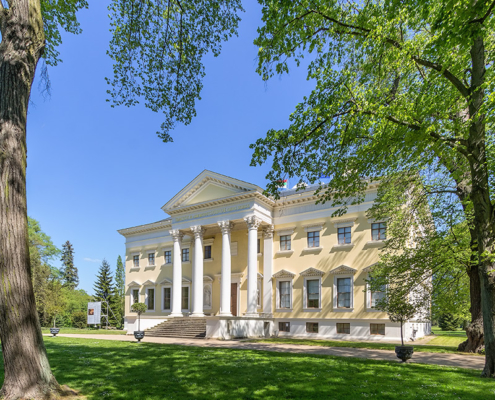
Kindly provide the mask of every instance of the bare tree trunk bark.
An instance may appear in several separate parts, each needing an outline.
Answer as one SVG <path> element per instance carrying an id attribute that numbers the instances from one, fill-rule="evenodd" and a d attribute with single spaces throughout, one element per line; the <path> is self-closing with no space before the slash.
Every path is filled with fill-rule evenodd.
<path id="1" fill-rule="evenodd" d="M 39 0 L 18 0 L 12 8 L 2 10 L 0 21 L 2 40 L 0 47 L 0 244 L 0 335 L 4 364 L 5 376 L 0 395 L 4 400 L 21 399 L 43 399 L 50 398 L 52 394 L 63 392 L 51 372 L 38 319 L 31 277 L 28 240 L 26 194 L 26 122 L 29 97 L 37 63 L 44 49 L 44 33 Z"/>

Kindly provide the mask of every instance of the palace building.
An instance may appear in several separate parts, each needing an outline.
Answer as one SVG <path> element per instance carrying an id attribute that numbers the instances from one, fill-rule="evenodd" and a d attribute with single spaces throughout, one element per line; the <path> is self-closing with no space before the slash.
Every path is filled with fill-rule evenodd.
<path id="1" fill-rule="evenodd" d="M 141 329 L 156 333 L 161 325 L 172 326 L 174 322 L 197 319 L 205 322 L 205 337 L 216 338 L 283 336 L 292 337 L 381 340 L 400 340 L 400 325 L 389 321 L 387 314 L 374 307 L 385 292 L 370 292 L 366 283 L 370 267 L 377 261 L 387 230 L 386 221 L 369 220 L 366 214 L 377 195 L 377 185 L 369 184 L 363 204 L 349 206 L 345 216 L 336 218 L 331 215 L 336 209 L 330 203 L 316 204 L 315 186 L 281 191 L 279 201 L 265 196 L 257 185 L 205 170 L 166 203 L 162 209 L 169 217 L 157 222 L 119 230 L 126 240 L 126 288 L 125 327 L 130 334 L 137 329 L 137 315 L 130 310 L 133 302 L 147 303 L 147 312 L 141 315 Z M 430 323 L 410 320 L 405 326 L 405 338 L 418 338 L 430 332 Z M 186 330 L 188 325 L 181 324 L 178 329 L 167 328 L 171 334 Z"/>

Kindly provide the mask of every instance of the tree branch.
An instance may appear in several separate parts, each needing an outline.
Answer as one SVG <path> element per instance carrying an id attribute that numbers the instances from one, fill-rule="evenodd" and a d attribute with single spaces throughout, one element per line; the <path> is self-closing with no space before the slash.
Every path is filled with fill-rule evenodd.
<path id="1" fill-rule="evenodd" d="M 476 23 L 478 23 L 483 24 L 486 19 L 488 18 L 492 11 L 495 5 L 495 1 L 493 1 L 485 14 L 482 18 L 480 18 L 473 20 L 469 21 L 469 24 Z"/>

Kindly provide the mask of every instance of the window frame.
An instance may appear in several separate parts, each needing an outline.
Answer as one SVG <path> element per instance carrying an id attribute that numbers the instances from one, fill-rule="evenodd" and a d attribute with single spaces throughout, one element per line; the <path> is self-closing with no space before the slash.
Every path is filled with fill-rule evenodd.
<path id="1" fill-rule="evenodd" d="M 334 278 L 333 291 L 333 311 L 338 312 L 353 312 L 354 308 L 354 275 L 350 274 L 336 274 Z M 338 291 L 337 287 L 338 279 L 344 279 L 346 278 L 350 278 L 350 307 L 348 308 L 338 307 Z"/>
<path id="2" fill-rule="evenodd" d="M 281 235 L 280 237 L 279 235 L 280 245 L 279 251 L 291 251 L 291 235 Z"/>
<path id="3" fill-rule="evenodd" d="M 204 260 L 211 260 L 212 258 L 212 245 L 210 244 L 208 245 L 204 245 Z M 207 248 L 209 249 L 207 252 Z M 209 257 L 206 256 L 209 255 Z"/>
<path id="4" fill-rule="evenodd" d="M 337 236 L 338 242 L 337 240 L 338 245 L 339 245 L 343 246 L 352 244 L 352 230 L 351 226 L 347 226 L 343 227 L 338 227 L 337 230 Z M 341 236 L 343 239 L 342 243 L 341 241 Z M 349 239 L 348 243 L 347 239 Z"/>
<path id="5" fill-rule="evenodd" d="M 262 302 L 263 304 L 262 297 L 263 299 L 262 284 L 262 279 L 258 277 L 257 282 L 257 308 L 260 309 L 262 308 Z"/>
<path id="6" fill-rule="evenodd" d="M 279 332 L 290 333 L 291 328 L 290 327 L 290 321 L 279 321 L 278 324 Z M 282 325 L 284 327 L 284 329 L 281 329 L 280 329 Z M 287 329 L 285 329 L 285 328 L 289 328 Z"/>
<path id="7" fill-rule="evenodd" d="M 184 313 L 190 312 L 191 302 L 191 285 L 188 283 L 184 284 L 184 282 L 181 286 L 181 312 Z M 187 304 L 188 307 L 186 308 L 182 308 L 183 302 L 183 289 L 186 288 L 188 289 Z"/>
<path id="8" fill-rule="evenodd" d="M 366 305 L 367 311 L 376 312 L 384 312 L 376 307 L 372 307 L 372 297 L 373 293 L 383 293 L 385 297 L 387 292 L 387 287 L 385 284 L 382 291 L 371 291 L 369 282 L 366 282 Z M 368 274 L 368 280 L 372 279 L 371 275 Z"/>
<path id="9" fill-rule="evenodd" d="M 306 333 L 314 333 L 318 334 L 319 332 L 319 323 L 317 322 L 306 322 Z M 312 326 L 312 330 L 309 330 L 309 326 Z M 314 330 L 314 328 L 316 325 L 316 330 Z"/>
<path id="10" fill-rule="evenodd" d="M 156 291 L 154 286 L 149 286 L 151 287 L 146 287 L 145 294 L 145 303 L 147 307 L 146 313 L 147 312 L 154 312 L 156 307 Z M 150 299 L 149 292 L 151 290 L 153 290 L 153 309 L 149 308 L 149 297 Z"/>
<path id="11" fill-rule="evenodd" d="M 170 312 L 172 311 L 173 293 L 173 286 L 170 284 L 166 284 L 168 285 L 162 285 L 162 292 L 161 290 L 162 298 L 161 304 L 162 310 L 162 312 Z M 165 308 L 165 289 L 170 289 L 170 308 Z"/>
<path id="12" fill-rule="evenodd" d="M 351 325 L 352 324 L 348 323 L 338 322 L 340 323 L 336 323 L 336 333 L 339 334 L 346 335 L 350 335 Z M 345 330 L 347 330 L 345 326 L 347 325 L 348 327 L 349 332 L 345 332 Z M 339 332 L 339 325 L 344 331 Z"/>
<path id="13" fill-rule="evenodd" d="M 132 268 L 140 268 L 140 255 L 138 254 L 133 254 L 132 257 L 133 257 L 133 261 Z"/>
<path id="14" fill-rule="evenodd" d="M 380 222 L 375 222 L 371 223 L 371 241 L 377 242 L 381 241 L 386 240 L 387 226 L 387 222 L 385 221 L 378 221 Z M 374 237 L 374 232 L 377 231 L 378 233 L 376 240 Z M 383 239 L 381 236 L 383 230 Z M 377 229 L 373 226 L 377 226 L 378 225 Z M 384 227 L 380 226 L 384 224 Z"/>
<path id="15" fill-rule="evenodd" d="M 190 261 L 190 249 L 189 247 L 185 247 L 181 249 L 181 262 L 184 263 L 189 263 Z M 184 256 L 187 255 L 187 260 L 184 260 Z"/>
<path id="16" fill-rule="evenodd" d="M 140 298 L 140 288 L 138 287 L 133 287 L 131 288 L 130 299 L 130 307 L 137 302 L 139 302 Z M 137 291 L 137 301 L 134 301 L 134 292 Z"/>
<path id="17" fill-rule="evenodd" d="M 291 278 L 277 278 L 276 281 L 276 311 L 281 312 L 292 312 L 293 308 L 293 279 Z M 281 308 L 281 299 L 280 284 L 283 282 L 289 282 L 289 299 L 290 307 L 288 308 Z"/>
<path id="18" fill-rule="evenodd" d="M 152 252 L 148 252 L 148 258 L 147 256 L 148 261 L 148 265 L 147 265 L 148 267 L 155 266 L 156 266 L 156 255 L 154 251 Z M 153 260 L 153 264 L 150 264 L 150 258 L 151 256 Z"/>
<path id="19" fill-rule="evenodd" d="M 308 231 L 307 234 L 307 248 L 310 249 L 320 248 L 320 231 L 318 230 L 314 230 L 312 231 Z M 311 247 L 310 244 L 310 238 L 313 242 L 313 244 Z M 317 238 L 317 245 L 315 245 L 315 242 Z M 310 236 L 311 234 L 311 238 Z"/>
<path id="20" fill-rule="evenodd" d="M 322 281 L 321 276 L 306 276 L 308 277 L 304 277 L 303 294 L 303 311 L 315 312 L 316 311 L 321 311 L 322 307 Z M 308 289 L 308 281 L 318 281 L 319 298 L 318 299 L 318 307 L 309 307 L 308 302 L 308 294 L 309 296 Z"/>
<path id="21" fill-rule="evenodd" d="M 164 255 L 164 264 L 172 264 L 172 250 L 165 250 L 163 251 Z"/>
<path id="22" fill-rule="evenodd" d="M 386 324 L 382 323 L 370 323 L 370 335 L 375 336 L 385 336 L 386 334 Z M 380 328 L 379 328 L 375 331 L 379 333 L 373 333 L 373 331 L 372 326 L 378 327 L 379 326 L 383 326 L 383 333 L 380 333 Z"/>

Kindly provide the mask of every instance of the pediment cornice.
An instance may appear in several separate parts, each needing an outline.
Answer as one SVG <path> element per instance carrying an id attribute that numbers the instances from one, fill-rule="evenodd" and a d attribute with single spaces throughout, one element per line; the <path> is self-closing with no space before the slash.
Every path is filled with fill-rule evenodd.
<path id="1" fill-rule="evenodd" d="M 305 270 L 300 273 L 301 276 L 318 276 L 320 277 L 324 275 L 325 273 L 325 272 L 312 267 L 309 268 Z"/>
<path id="2" fill-rule="evenodd" d="M 165 230 L 170 229 L 172 225 L 171 222 L 171 217 L 163 220 L 148 224 L 141 225 L 133 227 L 118 230 L 117 232 L 126 237 L 130 235 L 138 234 L 160 230 Z"/>
<path id="3" fill-rule="evenodd" d="M 272 278 L 290 278 L 292 279 L 297 275 L 293 273 L 284 269 L 283 269 L 272 275 Z"/>
<path id="4" fill-rule="evenodd" d="M 357 271 L 357 270 L 346 265 L 342 265 L 330 271 L 329 273 L 334 274 L 350 274 L 354 275 Z"/>

